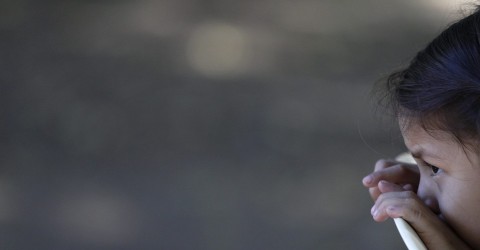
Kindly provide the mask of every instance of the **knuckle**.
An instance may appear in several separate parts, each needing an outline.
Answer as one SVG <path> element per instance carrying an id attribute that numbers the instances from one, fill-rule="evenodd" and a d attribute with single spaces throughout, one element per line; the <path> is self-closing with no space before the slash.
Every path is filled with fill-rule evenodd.
<path id="1" fill-rule="evenodd" d="M 377 171 L 374 172 L 369 175 L 371 176 L 373 180 L 377 180 L 380 176 L 381 178 L 381 173 Z"/>
<path id="2" fill-rule="evenodd" d="M 382 159 L 378 160 L 375 164 L 375 170 L 378 170 L 383 169 L 387 167 L 388 167 L 388 165 L 389 161 L 385 159 Z"/>
<path id="3" fill-rule="evenodd" d="M 413 191 L 404 191 L 403 203 L 404 205 L 404 215 L 409 218 L 413 220 L 419 219 L 419 218 L 423 217 L 423 214 L 421 209 L 419 209 L 419 203 L 418 199 L 416 195 Z"/>
<path id="4" fill-rule="evenodd" d="M 417 197 L 416 193 L 410 190 L 406 191 L 404 191 L 403 194 L 405 200 L 409 202 L 415 202 L 416 200 L 416 195 Z"/>
<path id="5" fill-rule="evenodd" d="M 413 210 L 409 210 L 411 211 L 411 215 L 410 215 L 412 218 L 412 220 L 417 221 L 424 217 L 424 215 L 422 211 L 418 209 L 411 209 Z"/>

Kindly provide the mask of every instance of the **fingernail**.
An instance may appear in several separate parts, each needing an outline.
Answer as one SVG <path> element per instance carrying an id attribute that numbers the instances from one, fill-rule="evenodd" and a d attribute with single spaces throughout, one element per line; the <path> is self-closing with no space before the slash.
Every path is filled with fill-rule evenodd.
<path id="1" fill-rule="evenodd" d="M 376 211 L 376 207 L 374 205 L 371 209 L 371 214 L 373 217 Z"/>
<path id="2" fill-rule="evenodd" d="M 363 183 L 366 184 L 370 184 L 373 180 L 373 179 L 370 175 L 363 178 Z"/>

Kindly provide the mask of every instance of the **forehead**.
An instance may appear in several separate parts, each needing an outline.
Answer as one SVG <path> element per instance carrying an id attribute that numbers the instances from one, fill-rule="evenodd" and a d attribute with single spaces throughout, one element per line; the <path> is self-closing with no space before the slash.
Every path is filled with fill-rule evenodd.
<path id="1" fill-rule="evenodd" d="M 449 132 L 441 129 L 426 129 L 418 119 L 410 117 L 399 117 L 398 121 L 405 144 L 411 153 L 414 154 L 436 156 L 435 159 L 439 156 L 444 159 L 447 158 L 450 160 L 461 158 L 466 158 L 471 164 L 480 166 L 480 138 L 468 138 L 464 137 L 460 138 Z"/>
<path id="2" fill-rule="evenodd" d="M 407 124 L 405 123 L 401 124 L 400 129 L 403 137 L 411 141 L 425 141 L 423 140 L 434 141 L 455 142 L 455 139 L 453 135 L 447 132 L 440 130 L 431 130 L 427 131 L 421 126 L 415 122 L 410 122 Z"/>
<path id="3" fill-rule="evenodd" d="M 441 154 L 456 153 L 463 148 L 461 146 L 458 142 L 453 135 L 447 132 L 439 130 L 431 130 L 427 131 L 421 126 L 415 122 L 410 122 L 407 124 L 400 125 L 402 134 L 405 144 L 409 150 L 413 153 L 419 151 L 428 151 Z"/>

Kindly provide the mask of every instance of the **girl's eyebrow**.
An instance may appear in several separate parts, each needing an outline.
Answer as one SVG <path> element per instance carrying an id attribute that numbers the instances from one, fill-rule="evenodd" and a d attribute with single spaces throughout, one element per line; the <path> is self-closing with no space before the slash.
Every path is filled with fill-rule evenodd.
<path id="1" fill-rule="evenodd" d="M 430 152 L 423 150 L 425 149 L 421 147 L 417 147 L 413 149 L 412 148 L 411 153 L 414 158 L 418 158 L 420 159 L 424 157 L 434 158 L 439 159 L 441 159 L 442 158 L 437 155 L 433 154 Z"/>

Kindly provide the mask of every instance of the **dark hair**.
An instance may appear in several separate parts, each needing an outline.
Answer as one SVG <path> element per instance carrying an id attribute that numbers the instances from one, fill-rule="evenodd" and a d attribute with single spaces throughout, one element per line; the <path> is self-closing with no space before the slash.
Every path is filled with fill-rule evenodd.
<path id="1" fill-rule="evenodd" d="M 439 130 L 449 132 L 461 142 L 471 138 L 480 139 L 480 9 L 476 11 L 448 27 L 422 50 L 416 55 L 407 68 L 390 75 L 382 87 L 385 91 L 381 102 L 386 101 L 397 117 L 404 117 L 408 121 L 417 121 L 426 131 Z"/>

